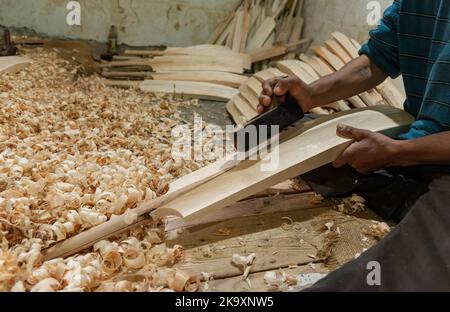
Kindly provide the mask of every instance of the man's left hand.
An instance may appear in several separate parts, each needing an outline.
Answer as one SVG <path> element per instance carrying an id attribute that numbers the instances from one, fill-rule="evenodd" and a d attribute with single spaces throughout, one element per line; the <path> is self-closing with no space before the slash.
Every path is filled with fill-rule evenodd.
<path id="1" fill-rule="evenodd" d="M 399 148 L 400 142 L 378 133 L 376 133 L 366 130 L 359 129 L 344 125 L 339 125 L 337 131 L 337 135 L 356 140 L 353 144 L 349 146 L 333 164 L 336 169 L 348 164 L 360 173 L 365 174 L 369 174 L 388 167 L 394 165 L 395 159 Z"/>

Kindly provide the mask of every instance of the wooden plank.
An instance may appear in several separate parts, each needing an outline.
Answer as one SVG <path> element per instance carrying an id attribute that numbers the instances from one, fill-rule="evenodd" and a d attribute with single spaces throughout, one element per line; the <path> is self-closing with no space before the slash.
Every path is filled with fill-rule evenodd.
<path id="1" fill-rule="evenodd" d="M 228 112 L 236 124 L 237 125 L 244 125 L 248 120 L 236 107 L 232 98 L 227 104 L 226 107 L 227 112 Z"/>
<path id="2" fill-rule="evenodd" d="M 379 85 L 376 89 L 390 105 L 402 109 L 406 99 L 400 92 L 392 83 L 392 81 L 389 77 L 386 81 Z M 359 56 L 359 50 L 362 46 L 354 40 L 350 39 L 345 35 L 339 32 L 336 32 L 332 34 L 334 38 L 338 41 L 341 46 L 351 57 L 356 58 Z"/>
<path id="3" fill-rule="evenodd" d="M 277 68 L 289 75 L 297 76 L 299 79 L 308 84 L 310 84 L 316 80 L 310 75 L 305 71 L 303 69 L 300 65 L 300 61 L 294 60 L 283 60 L 285 61 L 280 61 L 276 63 Z"/>
<path id="4" fill-rule="evenodd" d="M 332 68 L 319 58 L 315 56 L 311 57 L 308 56 L 304 54 L 302 54 L 299 58 L 311 66 L 317 73 L 321 77 L 327 76 L 328 75 L 334 73 L 334 71 Z M 367 106 L 358 96 L 354 96 L 348 99 L 348 100 L 354 107 L 358 108 L 362 108 Z"/>
<path id="5" fill-rule="evenodd" d="M 136 78 L 134 79 L 152 78 L 152 72 L 140 71 L 142 72 L 118 71 L 103 71 L 101 76 L 108 78 Z"/>
<path id="6" fill-rule="evenodd" d="M 287 48 L 283 45 L 275 45 L 273 46 L 267 46 L 261 47 L 248 51 L 248 53 L 252 59 L 252 63 L 256 63 L 265 60 L 273 58 L 279 56 L 281 56 L 287 53 Z"/>
<path id="7" fill-rule="evenodd" d="M 250 17 L 247 11 L 240 11 L 238 12 L 237 12 L 235 17 L 236 21 L 234 36 L 232 42 L 232 48 L 231 46 L 232 51 L 237 52 L 241 52 L 245 51 L 246 44 L 249 30 L 249 21 Z"/>
<path id="8" fill-rule="evenodd" d="M 245 100 L 239 93 L 238 95 L 233 98 L 235 106 L 240 113 L 245 116 L 246 120 L 250 120 L 259 115 L 252 105 Z"/>
<path id="9" fill-rule="evenodd" d="M 291 35 L 288 42 L 291 43 L 296 41 L 300 39 L 303 30 L 304 20 L 300 15 L 299 15 L 295 18 L 294 23 L 294 24 Z M 292 59 L 294 58 L 296 53 L 295 52 L 291 52 L 285 57 L 288 59 Z"/>
<path id="10" fill-rule="evenodd" d="M 313 57 L 311 57 L 305 54 L 300 54 L 300 59 L 311 66 L 317 73 L 320 77 L 324 77 L 334 72 L 333 71 L 329 66 L 324 66 L 323 63 L 318 62 L 317 58 Z"/>
<path id="11" fill-rule="evenodd" d="M 322 59 L 326 61 L 337 71 L 341 69 L 345 66 L 345 63 L 337 56 L 324 47 L 314 47 L 313 49 L 317 55 L 321 57 Z M 379 104 L 384 100 L 375 89 L 370 91 L 362 92 L 359 96 L 365 103 L 368 106 L 374 106 Z"/>
<path id="12" fill-rule="evenodd" d="M 359 57 L 358 49 L 354 46 L 348 37 L 342 33 L 338 32 L 333 32 L 332 35 L 335 40 L 347 51 L 352 58 L 356 58 Z"/>
<path id="13" fill-rule="evenodd" d="M 397 88 L 392 82 L 393 81 L 389 78 L 386 80 L 376 88 L 383 97 L 388 103 L 388 104 L 392 106 L 400 109 L 404 109 L 404 105 L 406 98 Z"/>
<path id="14" fill-rule="evenodd" d="M 239 58 L 236 58 L 232 56 L 224 55 L 212 55 L 208 56 L 198 55 L 178 55 L 174 56 L 168 56 L 156 57 L 148 61 L 148 63 L 153 69 L 158 65 L 176 64 L 177 65 L 187 63 L 199 64 L 214 65 L 219 65 L 225 67 L 230 67 L 230 69 L 234 69 L 241 71 L 242 68 L 245 68 L 243 61 Z M 233 70 L 228 71 L 233 72 Z"/>
<path id="15" fill-rule="evenodd" d="M 198 58 L 201 57 L 205 59 L 215 58 L 217 59 L 222 58 L 231 61 L 233 64 L 240 61 L 242 65 L 245 69 L 251 69 L 251 59 L 249 55 L 242 53 L 237 53 L 232 51 L 228 48 L 223 46 L 211 45 L 199 45 L 195 46 L 180 48 L 176 48 L 170 47 L 163 51 L 134 50 L 126 50 L 125 53 L 127 55 L 135 55 L 151 57 L 180 57 L 193 56 Z M 141 61 L 145 62 L 145 59 Z"/>
<path id="16" fill-rule="evenodd" d="M 305 71 L 312 77 L 316 80 L 318 80 L 320 77 L 317 73 L 308 63 L 301 61 L 300 60 L 299 65 Z"/>
<path id="17" fill-rule="evenodd" d="M 261 25 L 256 32 L 253 37 L 249 39 L 249 41 L 247 45 L 247 51 L 250 51 L 257 48 L 262 47 L 273 32 L 275 28 L 276 24 L 276 23 L 273 17 L 266 17 L 263 21 Z"/>
<path id="18" fill-rule="evenodd" d="M 188 221 L 178 218 L 169 218 L 165 228 L 166 232 L 175 232 L 181 229 L 186 229 L 211 224 L 218 222 L 222 222 L 242 217 L 260 216 L 269 214 L 289 212 L 300 209 L 304 210 L 317 208 L 330 207 L 334 206 L 330 201 L 318 202 L 316 194 L 312 192 L 296 194 L 288 194 L 275 196 L 275 192 L 280 193 L 280 189 L 277 189 L 275 185 L 271 193 L 265 191 L 258 194 L 265 195 L 265 197 L 255 198 L 242 201 L 227 207 L 221 210 L 216 213 L 207 215 L 201 218 L 195 219 Z M 170 238 L 178 235 L 170 234 Z M 271 194 L 271 198 L 267 196 Z"/>
<path id="19" fill-rule="evenodd" d="M 210 100 L 224 101 L 228 101 L 238 93 L 237 89 L 210 83 L 186 81 L 174 81 L 166 80 L 168 81 L 146 80 L 140 84 L 140 89 L 145 92 L 158 93 L 165 93 Z"/>
<path id="20" fill-rule="evenodd" d="M 258 98 L 261 94 L 263 90 L 262 88 L 262 84 L 257 78 L 253 77 L 252 77 L 247 80 L 246 84 L 254 93 Z"/>
<path id="21" fill-rule="evenodd" d="M 230 73 L 225 72 L 205 71 L 165 71 L 163 72 L 149 73 L 151 77 L 155 80 L 169 80 L 188 81 L 192 81 L 213 83 L 230 87 L 237 88 L 248 80 L 248 77 L 241 75 Z"/>
<path id="22" fill-rule="evenodd" d="M 285 74 L 279 70 L 275 68 L 268 68 L 268 69 L 258 72 L 254 74 L 254 77 L 260 81 L 261 83 L 267 80 L 277 77 L 283 76 Z"/>
<path id="23" fill-rule="evenodd" d="M 142 82 L 140 81 L 129 81 L 111 80 L 105 80 L 105 85 L 114 87 L 125 88 L 139 88 Z"/>
<path id="24" fill-rule="evenodd" d="M 341 60 L 334 54 L 330 52 L 327 48 L 318 46 L 312 47 L 312 49 L 315 52 L 317 56 L 321 58 L 329 64 L 335 71 L 339 71 L 341 69 L 345 66 L 345 63 Z"/>
<path id="25" fill-rule="evenodd" d="M 219 24 L 219 25 L 207 40 L 207 44 L 216 44 L 221 35 L 226 29 L 229 24 L 230 24 L 234 17 L 235 11 L 240 10 L 238 9 L 242 7 L 242 1 L 240 1 L 237 5 L 235 9 L 231 12 L 223 22 Z"/>
<path id="26" fill-rule="evenodd" d="M 323 239 L 323 234 L 319 235 L 315 232 L 309 220 L 330 210 L 329 206 L 306 210 L 300 209 L 296 211 L 282 212 L 261 216 L 247 216 L 204 227 L 194 228 L 188 232 L 172 241 L 167 241 L 168 245 L 180 244 L 186 248 L 184 260 L 174 266 L 193 275 L 198 275 L 202 272 L 211 273 L 217 279 L 243 275 L 242 270 L 231 263 L 232 254 L 248 255 L 255 252 L 256 257 L 251 267 L 251 272 L 258 272 L 277 269 L 294 265 L 304 265 L 316 261 L 311 256 L 316 256 Z M 291 217 L 298 226 L 290 230 L 282 229 L 282 224 L 288 222 L 282 217 Z M 226 239 L 222 236 L 214 235 L 222 228 L 228 228 L 231 232 L 230 238 Z M 210 253 L 204 256 L 207 249 Z M 298 242 L 303 239 L 303 243 Z"/>
<path id="27" fill-rule="evenodd" d="M 340 45 L 334 40 L 327 40 L 326 39 L 325 44 L 330 51 L 331 51 L 341 59 L 344 63 L 348 63 L 353 59 L 349 53 Z"/>
<path id="28" fill-rule="evenodd" d="M 287 141 L 280 144 L 278 149 L 264 159 L 268 160 L 271 155 L 275 160 L 279 160 L 276 166 L 270 168 L 271 170 L 263 171 L 261 161 L 251 161 L 243 162 L 234 168 L 168 203 L 156 210 L 154 214 L 157 218 L 172 215 L 179 215 L 185 218 L 196 218 L 216 211 L 251 195 L 260 192 L 274 184 L 280 183 L 286 180 L 297 176 L 334 161 L 353 141 L 337 136 L 336 129 L 338 124 L 343 123 L 348 125 L 373 131 L 399 130 L 404 131 L 415 119 L 407 113 L 389 106 L 381 106 L 361 110 L 339 113 L 331 120 L 325 119 L 314 121 L 314 128 L 302 127 L 304 132 Z"/>
<path id="29" fill-rule="evenodd" d="M 305 83 L 310 84 L 317 80 L 314 76 L 312 76 L 306 71 L 305 71 L 301 65 L 301 61 L 293 60 L 285 60 L 283 61 L 277 62 L 276 66 L 281 70 L 287 74 L 291 75 L 296 76 Z M 343 111 L 350 110 L 350 107 L 343 101 L 338 101 L 338 102 L 325 105 L 324 107 L 331 107 L 339 111 Z M 321 108 L 314 108 L 314 113 L 322 115 L 328 114 Z"/>
<path id="30" fill-rule="evenodd" d="M 248 277 L 248 282 L 244 281 L 242 276 L 231 277 L 227 278 L 217 279 L 207 282 L 203 282 L 200 287 L 200 292 L 236 292 L 240 293 L 245 292 L 267 292 L 280 291 L 279 289 L 271 287 L 265 284 L 265 280 L 264 279 L 266 272 L 251 273 Z M 330 272 L 320 264 L 315 264 L 314 268 L 310 265 L 306 265 L 287 268 L 279 268 L 270 271 L 276 272 L 280 276 L 285 273 L 288 276 L 297 276 L 301 274 L 321 273 L 325 275 Z M 294 286 L 290 287 L 284 286 L 285 290 L 298 292 L 305 289 L 313 285 L 307 285 L 303 286 Z"/>
<path id="31" fill-rule="evenodd" d="M 244 84 L 240 86 L 239 91 L 240 95 L 252 106 L 255 111 L 256 111 L 259 103 L 259 95 L 256 95 L 256 94 L 248 85 Z"/>
<path id="32" fill-rule="evenodd" d="M 3 56 L 5 57 L 0 57 L 0 75 L 7 74 L 14 74 L 29 66 L 30 65 L 32 61 L 30 59 L 18 56 Z"/>
<path id="33" fill-rule="evenodd" d="M 164 63 L 152 64 L 151 68 L 156 72 L 167 71 L 211 71 L 228 72 L 238 74 L 244 73 L 244 69 L 241 67 L 231 67 L 230 65 L 222 64 L 214 62 L 210 63 L 211 62 L 198 62 L 200 63 L 194 62 L 170 62 Z"/>
<path id="34" fill-rule="evenodd" d="M 273 15 L 274 19 L 277 19 L 281 14 L 285 8 L 288 2 L 288 0 L 281 0 L 279 4 L 277 6 L 274 2 L 274 6 L 272 7 Z"/>
<path id="35" fill-rule="evenodd" d="M 297 47 L 301 45 L 310 41 L 309 39 L 305 39 L 297 41 L 287 44 L 279 44 L 261 47 L 254 50 L 248 51 L 248 53 L 252 59 L 252 63 L 254 63 L 284 55 L 293 47 Z"/>
<path id="36" fill-rule="evenodd" d="M 234 35 L 236 31 L 236 26 L 237 22 L 236 15 L 233 20 L 231 22 L 230 27 L 230 31 L 226 41 L 225 44 L 226 47 L 231 49 L 233 44 L 234 36 Z"/>

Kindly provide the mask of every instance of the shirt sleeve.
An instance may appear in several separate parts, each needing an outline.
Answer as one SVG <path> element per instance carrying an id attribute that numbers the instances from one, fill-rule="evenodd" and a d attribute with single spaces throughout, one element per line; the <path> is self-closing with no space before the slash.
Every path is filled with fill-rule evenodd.
<path id="1" fill-rule="evenodd" d="M 400 5 L 401 0 L 396 0 L 384 13 L 384 15 L 378 27 L 369 33 L 370 37 L 369 41 L 365 44 L 363 46 L 359 52 L 360 55 L 365 54 L 384 72 L 392 78 L 397 78 L 400 74 L 399 54 L 398 43 L 398 32 L 397 34 Z"/>

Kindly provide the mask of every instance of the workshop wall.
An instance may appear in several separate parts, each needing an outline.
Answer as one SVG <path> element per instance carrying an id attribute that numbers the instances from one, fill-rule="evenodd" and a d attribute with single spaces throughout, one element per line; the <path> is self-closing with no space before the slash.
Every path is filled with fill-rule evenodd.
<path id="1" fill-rule="evenodd" d="M 115 24 L 120 28 L 120 42 L 135 46 L 158 45 L 184 46 L 192 44 L 204 43 L 219 22 L 225 18 L 228 13 L 235 8 L 238 0 L 99 0 L 79 0 L 81 7 L 81 26 L 67 26 L 66 17 L 69 12 L 65 7 L 70 0 L 0 0 L 0 25 L 11 27 L 26 27 L 37 32 L 52 36 L 77 39 L 88 39 L 102 42 L 106 41 L 110 25 Z"/>
<path id="2" fill-rule="evenodd" d="M 102 42 L 106 41 L 110 25 L 114 24 L 120 26 L 120 42 L 135 46 L 158 45 L 184 46 L 194 44 L 204 43 L 208 36 L 236 5 L 239 0 L 80 0 L 81 8 L 81 26 L 68 26 L 66 22 L 68 0 L 0 0 L 0 25 L 19 27 L 26 27 L 40 33 L 52 36 L 79 39 L 89 39 Z M 344 32 L 360 41 L 364 41 L 371 26 L 367 25 L 367 4 L 372 0 L 306 0 L 304 14 L 306 21 L 304 35 L 312 37 L 319 43 L 327 38 L 332 31 L 339 30 Z M 393 0 L 378 0 L 384 10 Z"/>
<path id="3" fill-rule="evenodd" d="M 367 0 L 306 0 L 304 10 L 305 22 L 304 37 L 309 37 L 314 38 L 315 42 L 322 44 L 324 40 L 328 40 L 331 32 L 338 31 L 343 32 L 360 42 L 367 41 L 369 30 L 374 27 L 367 24 L 367 17 L 370 12 L 366 6 L 371 2 L 376 2 L 380 4 L 382 13 L 389 5 L 393 3 L 393 0 L 381 0 L 377 1 Z"/>

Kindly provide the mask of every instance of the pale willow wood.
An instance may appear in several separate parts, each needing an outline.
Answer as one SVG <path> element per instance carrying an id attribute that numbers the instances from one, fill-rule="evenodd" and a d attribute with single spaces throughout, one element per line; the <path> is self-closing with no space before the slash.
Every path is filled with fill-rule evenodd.
<path id="1" fill-rule="evenodd" d="M 331 65 L 334 70 L 338 71 L 342 69 L 345 65 L 345 64 L 339 57 L 332 53 L 325 47 L 313 47 L 313 51 L 321 58 L 329 64 Z M 373 106 L 379 104 L 383 104 L 383 99 L 375 89 L 370 92 L 362 92 L 359 96 L 364 102 L 368 106 Z"/>
<path id="2" fill-rule="evenodd" d="M 232 88 L 212 83 L 188 81 L 160 80 L 146 80 L 139 85 L 139 86 L 142 91 L 156 93 L 166 93 L 180 95 L 208 100 L 223 101 L 229 101 L 238 93 L 237 89 Z"/>
<path id="3" fill-rule="evenodd" d="M 187 81 L 191 81 L 212 83 L 226 86 L 230 87 L 237 88 L 248 80 L 247 76 L 224 72 L 206 71 L 164 71 L 162 72 L 152 73 L 148 73 L 148 77 L 152 78 L 155 80 L 164 80 Z"/>
<path id="4" fill-rule="evenodd" d="M 406 98 L 397 88 L 393 83 L 392 80 L 389 78 L 386 80 L 376 88 L 377 90 L 384 98 L 389 104 L 395 107 L 402 109 Z M 357 58 L 359 55 L 359 49 L 362 47 L 356 41 L 349 39 L 346 35 L 339 32 L 335 32 L 331 34 L 334 38 L 349 55 L 353 58 Z"/>
<path id="5" fill-rule="evenodd" d="M 310 84 L 317 80 L 316 75 L 312 77 L 308 70 L 303 69 L 305 68 L 301 61 L 293 60 L 287 60 L 283 61 L 279 61 L 276 65 L 279 69 L 288 74 L 296 76 L 306 83 Z M 344 101 L 339 101 L 334 103 L 323 106 L 325 107 L 329 107 L 334 109 L 338 111 L 346 111 L 351 109 Z M 310 111 L 317 114 L 326 115 L 326 112 L 321 108 L 316 108 Z"/>
<path id="6" fill-rule="evenodd" d="M 257 94 L 246 84 L 244 84 L 240 86 L 239 91 L 240 95 L 252 106 L 255 111 L 256 111 L 259 103 L 259 95 L 255 95 Z"/>
<path id="7" fill-rule="evenodd" d="M 248 120 L 237 108 L 233 99 L 229 101 L 226 106 L 227 111 L 230 115 L 236 124 L 236 125 L 241 126 L 239 125 L 244 125 Z"/>
<path id="8" fill-rule="evenodd" d="M 258 29 L 255 34 L 250 40 L 247 46 L 247 50 L 251 50 L 264 46 L 264 44 L 268 39 L 274 31 L 276 26 L 276 23 L 273 17 L 266 17 L 263 21 L 261 25 Z"/>
<path id="9" fill-rule="evenodd" d="M 189 192 L 165 204 L 155 212 L 155 217 L 163 217 L 171 215 L 180 216 L 187 219 L 200 217 L 220 209 L 261 191 L 273 185 L 302 174 L 334 161 L 353 141 L 337 136 L 336 131 L 337 125 L 341 123 L 356 127 L 378 132 L 384 132 L 388 131 L 392 134 L 397 134 L 406 131 L 407 127 L 414 121 L 413 117 L 404 111 L 388 106 L 381 106 L 336 114 L 335 118 L 329 119 L 322 123 L 318 122 L 317 126 L 311 128 L 287 141 L 280 144 L 279 149 L 279 165 L 275 170 L 266 172 L 261 170 L 262 161 L 246 161 L 232 169 L 203 184 Z"/>
<path id="10" fill-rule="evenodd" d="M 240 95 L 239 94 L 233 98 L 234 104 L 239 112 L 243 115 L 245 116 L 246 120 L 250 120 L 258 116 L 258 114 L 256 110 Z"/>
<path id="11" fill-rule="evenodd" d="M 31 64 L 31 60 L 23 57 L 17 56 L 8 56 L 4 57 L 0 57 L 0 75 L 5 74 L 13 74 L 27 67 Z"/>
<path id="12" fill-rule="evenodd" d="M 300 57 L 301 60 L 305 62 L 312 67 L 316 71 L 319 76 L 323 77 L 330 74 L 334 73 L 334 70 L 322 60 L 319 58 L 315 56 L 310 57 L 304 54 L 303 53 Z M 360 96 L 354 96 L 348 99 L 348 100 L 354 107 L 359 108 L 363 108 L 367 106 L 359 97 Z"/>
<path id="13" fill-rule="evenodd" d="M 255 74 L 254 77 L 260 81 L 262 83 L 267 80 L 285 75 L 285 73 L 284 73 L 279 70 L 275 68 L 271 68 L 264 70 Z"/>

